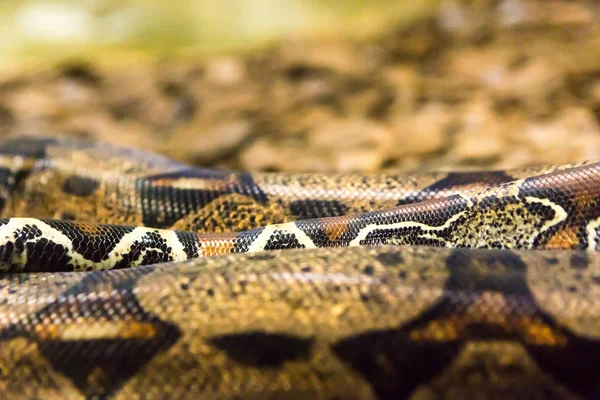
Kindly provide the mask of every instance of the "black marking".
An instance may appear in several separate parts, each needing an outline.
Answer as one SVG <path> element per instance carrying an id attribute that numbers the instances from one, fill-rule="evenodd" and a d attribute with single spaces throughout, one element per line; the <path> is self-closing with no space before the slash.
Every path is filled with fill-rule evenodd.
<path id="1" fill-rule="evenodd" d="M 132 377 L 136 375 L 154 356 L 169 349 L 179 338 L 181 334 L 176 326 L 161 320 L 156 316 L 145 311 L 132 291 L 138 279 L 154 270 L 151 266 L 123 271 L 113 271 L 109 273 L 89 273 L 84 279 L 67 290 L 53 303 L 35 313 L 0 331 L 0 339 L 5 340 L 17 337 L 26 337 L 36 342 L 45 358 L 51 363 L 53 368 L 69 379 L 88 398 L 106 398 L 115 393 Z M 151 325 L 153 330 L 151 337 L 77 340 L 45 339 L 40 337 L 36 327 L 40 327 L 35 321 L 57 321 L 58 326 L 67 319 L 74 322 L 79 318 L 90 318 L 96 321 L 104 321 L 108 324 L 130 323 L 134 321 Z M 107 286 L 113 286 L 112 296 L 107 297 L 100 295 L 90 297 L 90 293 L 104 293 Z"/>
<path id="2" fill-rule="evenodd" d="M 454 249 L 446 261 L 450 274 L 445 286 L 450 292 L 463 291 L 475 294 L 486 291 L 492 291 L 506 293 L 524 293 L 529 295 L 529 290 L 525 279 L 527 267 L 518 255 L 509 251 L 503 251 L 476 249 Z"/>
<path id="3" fill-rule="evenodd" d="M 249 197 L 262 204 L 268 202 L 268 197 L 254 182 L 250 174 L 195 168 L 190 167 L 175 172 L 155 175 L 136 180 L 136 188 L 141 199 L 142 208 L 142 220 L 144 225 L 160 228 L 169 228 L 177 221 L 191 213 L 198 211 L 211 202 L 221 196 L 236 193 Z M 184 189 L 162 184 L 155 184 L 159 181 L 174 181 L 178 179 L 193 179 L 209 181 L 225 181 L 231 177 L 231 182 L 225 183 L 220 187 L 213 190 L 201 189 Z M 175 203 L 178 207 L 174 208 Z"/>
<path id="4" fill-rule="evenodd" d="M 126 234 L 130 233 L 136 228 L 132 227 L 115 225 L 100 224 L 93 227 L 97 232 L 96 234 L 90 233 L 89 229 L 85 230 L 83 225 L 57 220 L 42 220 L 47 224 L 65 235 L 72 243 L 74 251 L 80 254 L 86 259 L 95 262 L 99 262 L 107 259 L 109 254 L 116 246 Z"/>
<path id="5" fill-rule="evenodd" d="M 5 245 L 0 245 L 0 263 L 11 263 L 12 258 L 15 251 L 15 246 L 13 242 L 9 241 L 7 241 Z"/>
<path id="6" fill-rule="evenodd" d="M 42 138 L 20 137 L 18 138 L 11 138 L 0 142 L 0 154 L 6 155 L 19 156 L 38 159 L 45 159 L 47 156 L 47 148 L 52 145 L 56 145 L 58 141 L 52 138 Z"/>
<path id="7" fill-rule="evenodd" d="M 451 275 L 447 282 L 445 299 L 427 313 L 422 314 L 421 321 L 426 322 L 428 313 L 430 320 L 445 315 L 451 318 L 459 317 L 461 310 L 465 310 L 479 298 L 478 293 L 491 292 L 499 293 L 511 300 L 506 303 L 512 304 L 511 319 L 518 321 L 521 312 L 526 320 L 537 321 L 558 337 L 562 336 L 566 338 L 566 343 L 533 345 L 526 337 L 514 331 L 506 332 L 502 324 L 472 323 L 464 333 L 470 340 L 504 338 L 510 337 L 517 342 L 521 342 L 533 357 L 540 368 L 574 393 L 578 393 L 585 398 L 599 398 L 600 390 L 597 383 L 600 379 L 600 341 L 577 336 L 568 329 L 559 325 L 556 321 L 537 305 L 526 281 L 526 264 L 514 253 L 507 251 L 494 251 L 455 249 L 447 262 Z M 463 295 L 455 296 L 462 291 Z"/>
<path id="8" fill-rule="evenodd" d="M 405 228 L 393 229 L 378 229 L 373 231 L 366 235 L 365 239 L 360 241 L 360 245 L 379 245 L 398 244 L 418 246 L 441 247 L 445 246 L 444 236 L 447 236 L 448 230 L 435 232 L 441 238 L 423 237 L 419 236 L 424 231 L 419 227 L 403 227 Z"/>
<path id="9" fill-rule="evenodd" d="M 348 208 L 342 202 L 335 200 L 312 200 L 299 200 L 293 201 L 290 205 L 290 210 L 294 216 L 300 219 L 308 219 L 328 217 L 342 216 L 347 214 Z"/>
<path id="10" fill-rule="evenodd" d="M 411 340 L 407 328 L 373 331 L 345 338 L 334 344 L 332 349 L 336 356 L 345 361 L 367 381 L 376 393 L 379 399 L 407 399 L 417 387 L 438 375 L 446 368 L 455 357 L 461 347 L 460 343 L 416 343 Z"/>
<path id="11" fill-rule="evenodd" d="M 27 260 L 22 272 L 47 272 L 68 271 L 74 269 L 70 263 L 72 258 L 68 253 L 68 249 L 61 245 L 45 238 L 41 238 L 33 242 L 29 242 L 25 244 L 27 251 Z"/>
<path id="12" fill-rule="evenodd" d="M 100 182 L 96 179 L 78 176 L 74 175 L 75 176 L 70 176 L 64 181 L 62 189 L 65 193 L 74 195 L 80 197 L 85 197 L 90 195 L 94 193 L 94 191 L 98 189 Z"/>
<path id="13" fill-rule="evenodd" d="M 348 231 L 342 235 L 342 239 L 352 240 L 354 235 L 366 226 L 371 224 L 382 225 L 389 225 L 407 221 L 414 222 L 415 225 L 389 229 L 376 229 L 368 233 L 361 244 L 365 245 L 400 244 L 424 246 L 444 246 L 444 239 L 449 236 L 454 226 L 459 225 L 464 222 L 464 217 L 460 217 L 447 227 L 434 233 L 440 238 L 424 238 L 420 235 L 428 230 L 416 225 L 421 224 L 432 227 L 440 227 L 448 223 L 451 216 L 459 213 L 469 208 L 468 200 L 457 194 L 444 199 L 444 204 L 440 204 L 439 212 L 426 212 L 418 211 L 411 207 L 407 208 L 398 208 L 392 213 L 371 212 L 358 215 L 348 223 Z M 452 210 L 451 214 L 448 210 Z"/>
<path id="14" fill-rule="evenodd" d="M 423 201 L 428 199 L 435 198 L 447 197 L 455 193 L 456 190 L 464 191 L 465 186 L 476 184 L 481 184 L 487 186 L 492 186 L 510 182 L 516 179 L 508 175 L 503 171 L 475 171 L 473 172 L 458 172 L 448 173 L 444 178 L 439 180 L 418 192 L 399 201 L 397 205 L 409 204 Z"/>
<path id="15" fill-rule="evenodd" d="M 68 249 L 62 245 L 54 242 L 46 238 L 42 237 L 42 231 L 35 225 L 31 225 L 27 224 L 21 228 L 14 230 L 12 240 L 7 240 L 4 244 L 0 246 L 0 262 L 8 267 L 6 271 L 11 272 L 17 271 L 22 272 L 43 272 L 66 271 L 72 269 L 70 262 L 71 258 L 68 253 Z M 26 252 L 27 254 L 25 265 L 21 265 L 14 263 L 15 258 Z"/>
<path id="16" fill-rule="evenodd" d="M 252 244 L 265 228 L 261 227 L 238 233 L 233 240 L 233 247 L 230 253 L 247 253 L 251 244 Z"/>
<path id="17" fill-rule="evenodd" d="M 42 237 L 42 232 L 35 223 L 34 225 L 27 224 L 20 228 L 16 229 L 13 233 L 14 240 L 19 240 L 23 242 L 34 239 Z"/>
<path id="18" fill-rule="evenodd" d="M 8 168 L 0 167 L 0 212 L 2 212 L 9 198 L 13 191 L 16 184 L 16 177 L 15 172 Z"/>
<path id="19" fill-rule="evenodd" d="M 299 242 L 295 235 L 293 234 L 281 231 L 275 231 L 273 233 L 264 247 L 264 250 L 275 250 L 292 249 L 305 248 L 305 245 L 299 243 Z"/>
<path id="20" fill-rule="evenodd" d="M 312 219 L 308 220 L 299 220 L 294 222 L 297 228 L 304 232 L 309 237 L 316 247 L 323 247 L 333 243 L 325 232 L 323 228 L 324 228 L 323 223 L 321 219 Z M 342 237 L 338 237 L 335 241 L 335 244 L 344 247 L 349 243 L 349 240 Z"/>
<path id="21" fill-rule="evenodd" d="M 143 235 L 130 246 L 129 251 L 121 255 L 121 260 L 116 263 L 113 268 L 118 269 L 127 268 L 131 267 L 134 262 L 139 259 L 143 252 L 145 252 L 141 260 L 140 265 L 149 265 L 172 261 L 173 261 L 172 249 L 164 238 L 157 233 L 150 230 Z"/>
<path id="22" fill-rule="evenodd" d="M 526 345 L 528 339 L 511 330 L 515 325 L 472 320 L 468 315 L 468 310 L 480 300 L 480 294 L 494 292 L 511 298 L 514 309 L 509 313 L 515 321 L 519 321 L 518 312 L 524 311 L 528 319 L 537 320 L 549 327 L 552 332 L 568 334 L 538 309 L 526 283 L 526 266 L 518 256 L 508 251 L 455 249 L 446 261 L 450 274 L 445 286 L 445 292 L 438 302 L 414 319 L 395 329 L 373 331 L 345 338 L 333 345 L 335 354 L 350 365 L 369 383 L 381 399 L 409 398 L 415 389 L 444 371 L 459 353 L 466 339 L 473 341 L 482 340 L 510 339 Z M 532 348 L 539 367 L 546 371 L 550 370 L 557 381 L 566 383 L 571 390 L 596 398 L 598 393 L 597 383 L 600 378 L 600 345 L 571 337 L 568 344 L 577 343 L 575 356 L 570 357 L 573 362 L 561 367 L 559 361 L 565 357 L 569 358 L 569 350 L 560 346 L 543 345 Z M 458 336 L 453 335 L 440 339 L 436 336 L 415 340 L 413 333 L 424 332 L 437 325 L 436 331 L 443 336 L 445 323 L 453 324 L 457 320 Z M 586 359 L 585 351 L 589 351 L 592 358 L 577 366 L 576 361 Z M 584 378 L 576 380 L 577 370 L 585 370 Z M 520 304 L 513 304 L 517 298 Z M 552 370 L 560 367 L 560 372 Z M 563 375 L 564 370 L 571 371 Z"/>
<path id="23" fill-rule="evenodd" d="M 222 351 L 226 352 L 229 357 L 243 364 L 259 368 L 275 368 L 287 361 L 300 361 L 309 359 L 311 354 L 313 343 L 313 338 L 307 338 L 293 337 L 285 334 L 269 333 L 255 331 L 251 332 L 211 337 L 207 341 Z"/>
<path id="24" fill-rule="evenodd" d="M 563 328 L 559 327 L 551 318 L 546 317 L 548 323 L 567 337 L 566 345 L 544 346 L 527 345 L 526 348 L 541 369 L 572 392 L 586 399 L 596 399 L 600 398 L 600 363 L 600 341 L 577 336 Z"/>
<path id="25" fill-rule="evenodd" d="M 175 231 L 176 235 L 178 239 L 183 246 L 184 251 L 186 254 L 188 259 L 195 258 L 199 257 L 197 246 L 196 234 L 189 232 Z"/>

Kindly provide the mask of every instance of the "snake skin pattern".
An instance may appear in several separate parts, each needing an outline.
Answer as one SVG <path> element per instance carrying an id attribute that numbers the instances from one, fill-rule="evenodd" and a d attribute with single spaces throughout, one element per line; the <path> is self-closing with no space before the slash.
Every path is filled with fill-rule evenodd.
<path id="1" fill-rule="evenodd" d="M 19 138 L 2 141 L 0 152 L 0 269 L 0 398 L 137 399 L 429 399 L 600 398 L 600 163 L 594 161 L 570 165 L 534 167 L 511 171 L 453 172 L 425 172 L 413 174 L 306 174 L 240 173 L 192 168 L 154 154 L 87 141 Z"/>

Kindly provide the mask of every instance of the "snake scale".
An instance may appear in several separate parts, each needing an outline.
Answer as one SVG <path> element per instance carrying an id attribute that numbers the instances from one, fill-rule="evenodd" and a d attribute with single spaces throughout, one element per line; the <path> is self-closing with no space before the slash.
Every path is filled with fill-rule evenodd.
<path id="1" fill-rule="evenodd" d="M 71 399 L 490 399 L 600 399 L 600 162 L 534 167 L 503 171 L 357 174 L 310 174 L 244 173 L 193 168 L 155 154 L 84 140 L 52 138 L 9 138 L 0 143 L 0 270 L 0 399 Z"/>

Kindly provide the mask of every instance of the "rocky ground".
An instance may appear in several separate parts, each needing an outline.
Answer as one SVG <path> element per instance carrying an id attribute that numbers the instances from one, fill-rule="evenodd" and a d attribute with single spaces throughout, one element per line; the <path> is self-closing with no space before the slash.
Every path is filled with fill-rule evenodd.
<path id="1" fill-rule="evenodd" d="M 327 39 L 284 40 L 271 48 L 238 55 L 216 56 L 199 60 L 175 56 L 103 65 L 73 59 L 61 65 L 0 74 L 0 134 L 52 135 L 57 134 L 87 137 L 153 150 L 196 165 L 272 171 L 374 171 L 382 169 L 505 167 L 539 163 L 554 163 L 600 158 L 600 12 L 589 2 L 561 0 L 474 0 L 466 2 L 445 1 L 433 16 L 387 31 L 369 40 Z"/>

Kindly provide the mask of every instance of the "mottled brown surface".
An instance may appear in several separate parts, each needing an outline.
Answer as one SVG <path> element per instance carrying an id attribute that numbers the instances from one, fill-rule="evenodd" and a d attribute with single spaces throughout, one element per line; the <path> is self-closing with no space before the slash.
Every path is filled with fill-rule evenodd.
<path id="1" fill-rule="evenodd" d="M 488 251 L 393 247 L 328 249 L 208 258 L 174 265 L 152 266 L 103 273 L 0 275 L 0 332 L 1 390 L 11 398 L 100 398 L 123 399 L 150 397 L 160 399 L 335 399 L 596 399 L 600 340 L 580 327 L 588 327 L 595 333 L 600 310 L 594 303 L 600 259 L 597 252 L 589 253 L 583 276 L 577 252 L 550 252 L 543 257 L 531 252 Z M 572 289 L 561 282 L 578 280 Z"/>
<path id="2" fill-rule="evenodd" d="M 3 74 L 0 80 L 0 132 L 39 135 L 58 133 L 90 137 L 152 150 L 198 165 L 281 171 L 372 171 L 384 168 L 410 169 L 467 166 L 507 167 L 535 163 L 560 163 L 600 157 L 600 19 L 589 2 L 560 0 L 493 0 L 461 2 L 445 0 L 435 16 L 361 42 L 345 40 L 284 40 L 269 50 L 198 60 L 172 58 L 130 62 L 110 67 L 75 59 L 57 67 Z"/>

